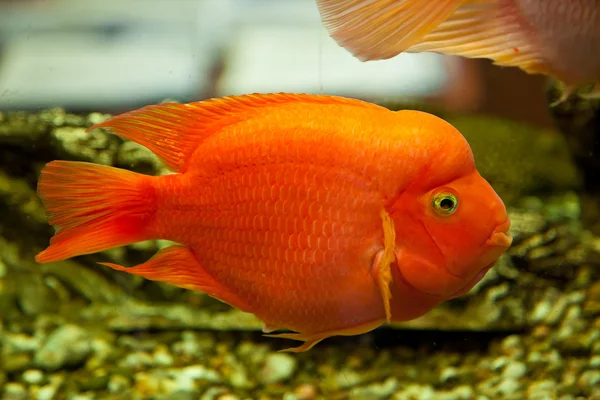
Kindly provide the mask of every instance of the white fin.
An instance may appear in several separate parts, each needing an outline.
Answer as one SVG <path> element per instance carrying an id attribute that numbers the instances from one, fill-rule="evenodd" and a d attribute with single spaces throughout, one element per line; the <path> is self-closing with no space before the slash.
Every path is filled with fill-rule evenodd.
<path id="1" fill-rule="evenodd" d="M 537 48 L 531 41 L 520 23 L 517 9 L 497 0 L 449 1 L 411 0 L 317 0 L 325 24 L 331 35 L 337 42 L 363 61 L 390 58 L 402 52 L 434 52 L 471 58 L 487 58 L 493 60 L 495 64 L 506 66 L 517 66 L 529 73 L 549 73 L 542 56 L 537 52 Z"/>
<path id="2" fill-rule="evenodd" d="M 330 34 L 337 42 L 341 46 L 345 48 L 362 61 L 391 58 L 417 43 L 425 35 L 446 19 L 465 0 L 316 0 L 324 24 Z"/>

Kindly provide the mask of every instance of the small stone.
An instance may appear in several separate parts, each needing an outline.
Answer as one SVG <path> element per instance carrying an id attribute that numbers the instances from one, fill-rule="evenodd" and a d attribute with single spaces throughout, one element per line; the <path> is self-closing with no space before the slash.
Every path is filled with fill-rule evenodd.
<path id="1" fill-rule="evenodd" d="M 105 373 L 100 373 L 93 376 L 83 378 L 77 382 L 80 390 L 85 391 L 89 390 L 92 391 L 97 391 L 104 390 L 107 388 L 109 380 L 109 375 Z"/>
<path id="2" fill-rule="evenodd" d="M 354 370 L 344 369 L 338 372 L 335 376 L 335 382 L 337 387 L 343 389 L 348 389 L 360 384 L 362 381 L 362 375 L 358 372 Z"/>
<path id="3" fill-rule="evenodd" d="M 65 325 L 56 329 L 48 338 L 45 344 L 36 352 L 34 362 L 40 367 L 49 371 L 54 371 L 65 367 L 78 365 L 84 361 L 92 351 L 90 337 L 87 331 L 75 325 Z"/>
<path id="4" fill-rule="evenodd" d="M 315 399 L 317 395 L 317 391 L 314 385 L 308 384 L 302 384 L 295 388 L 293 395 L 294 394 L 297 400 L 311 400 Z"/>
<path id="5" fill-rule="evenodd" d="M 237 365 L 230 374 L 228 378 L 228 382 L 235 388 L 248 388 L 253 386 L 243 365 Z"/>
<path id="6" fill-rule="evenodd" d="M 57 387 L 51 384 L 50 384 L 40 388 L 37 393 L 37 400 L 50 400 L 54 399 L 57 393 L 58 389 Z"/>
<path id="7" fill-rule="evenodd" d="M 391 399 L 394 400 L 435 400 L 436 396 L 435 390 L 429 385 L 418 385 L 412 384 L 408 385 L 400 391 L 395 393 Z"/>
<path id="8" fill-rule="evenodd" d="M 541 381 L 530 383 L 527 390 L 528 400 L 544 400 L 552 397 L 556 392 L 556 382 L 549 380 L 545 380 Z"/>
<path id="9" fill-rule="evenodd" d="M 502 369 L 510 360 L 506 357 L 504 355 L 493 360 L 491 367 L 492 370 L 497 370 Z"/>
<path id="10" fill-rule="evenodd" d="M 267 356 L 261 375 L 262 381 L 265 383 L 272 383 L 285 381 L 293 375 L 297 366 L 297 362 L 295 358 L 288 354 L 282 353 L 274 353 Z"/>
<path id="11" fill-rule="evenodd" d="M 36 385 L 41 384 L 44 380 L 44 375 L 42 371 L 37 369 L 32 369 L 25 371 L 22 376 L 23 381 L 28 384 L 32 385 Z"/>
<path id="12" fill-rule="evenodd" d="M 40 345 L 39 340 L 35 337 L 29 335 L 23 334 L 6 334 L 4 338 L 4 342 L 7 349 L 10 349 L 11 352 L 26 352 L 35 351 L 39 349 Z"/>
<path id="13" fill-rule="evenodd" d="M 513 379 L 518 379 L 524 376 L 527 372 L 527 368 L 525 364 L 521 362 L 517 361 L 512 361 L 504 368 L 503 375 L 504 378 Z"/>
<path id="14" fill-rule="evenodd" d="M 223 394 L 217 397 L 217 400 L 239 400 L 240 398 L 234 394 L 226 393 L 227 394 Z"/>
<path id="15" fill-rule="evenodd" d="M 502 341 L 501 346 L 503 353 L 512 358 L 520 358 L 524 353 L 521 336 L 516 335 L 510 335 Z"/>
<path id="16" fill-rule="evenodd" d="M 596 370 L 589 370 L 582 373 L 578 381 L 578 385 L 582 388 L 590 388 L 594 387 L 600 383 L 600 371 Z"/>
<path id="17" fill-rule="evenodd" d="M 30 367 L 32 363 L 31 356 L 28 354 L 17 354 L 13 355 L 5 355 L 2 359 L 2 369 L 8 373 L 18 372 L 23 371 Z"/>
<path id="18" fill-rule="evenodd" d="M 398 384 L 396 378 L 391 377 L 382 383 L 378 384 L 373 384 L 363 387 L 355 388 L 350 391 L 349 400 L 367 400 L 386 399 L 390 397 L 397 388 Z"/>
<path id="19" fill-rule="evenodd" d="M 168 351 L 168 347 L 161 345 L 157 347 L 152 356 L 155 365 L 159 366 L 168 367 L 173 365 L 174 360 L 172 355 Z"/>
<path id="20" fill-rule="evenodd" d="M 443 383 L 444 383 L 453 379 L 459 376 L 459 371 L 457 368 L 453 367 L 445 367 L 440 373 L 440 375 L 439 380 Z"/>
<path id="21" fill-rule="evenodd" d="M 228 390 L 224 387 L 220 387 L 216 386 L 218 387 L 212 387 L 205 391 L 204 393 L 200 398 L 200 400 L 217 400 L 220 395 L 223 395 L 228 394 Z"/>
<path id="22" fill-rule="evenodd" d="M 25 386 L 19 383 L 10 382 L 10 383 L 5 384 L 3 394 L 3 399 L 18 400 L 24 400 L 29 397 L 26 390 Z"/>
<path id="23" fill-rule="evenodd" d="M 109 392 L 115 393 L 124 391 L 130 387 L 130 383 L 129 379 L 119 374 L 115 374 L 110 377 L 108 383 L 107 387 Z"/>
<path id="24" fill-rule="evenodd" d="M 140 351 L 128 354 L 120 363 L 119 365 L 124 368 L 128 368 L 136 370 L 139 370 L 153 365 L 154 361 L 153 357 L 150 354 Z"/>
<path id="25" fill-rule="evenodd" d="M 167 376 L 175 381 L 175 385 L 179 391 L 190 392 L 197 390 L 197 381 L 203 380 L 215 383 L 219 383 L 222 381 L 222 377 L 215 371 L 207 368 L 201 365 L 194 365 L 183 368 L 175 368 L 167 370 Z"/>
<path id="26" fill-rule="evenodd" d="M 503 395 L 511 395 L 518 391 L 521 387 L 521 385 L 517 380 L 513 379 L 504 379 L 496 388 L 496 392 Z"/>
<path id="27" fill-rule="evenodd" d="M 442 395 L 441 393 L 436 396 L 436 400 L 468 400 L 472 399 L 474 395 L 474 391 L 470 386 L 466 385 L 458 386 Z"/>
<path id="28" fill-rule="evenodd" d="M 137 394 L 144 398 L 151 397 L 155 393 L 159 393 L 162 382 L 155 376 L 151 373 L 145 372 L 140 372 L 135 374 L 134 378 L 135 380 L 134 388 L 136 393 Z"/>

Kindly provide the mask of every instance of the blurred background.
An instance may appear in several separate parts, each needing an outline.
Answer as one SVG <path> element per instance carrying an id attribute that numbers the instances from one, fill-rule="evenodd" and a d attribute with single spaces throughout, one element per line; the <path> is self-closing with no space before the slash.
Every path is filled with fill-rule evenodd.
<path id="1" fill-rule="evenodd" d="M 74 112 L 96 111 L 116 113 L 169 99 L 185 102 L 232 94 L 278 91 L 337 94 L 373 101 L 424 102 L 451 112 L 484 112 L 542 126 L 551 125 L 544 94 L 545 78 L 526 74 L 516 68 L 499 68 L 484 60 L 471 60 L 432 54 L 403 54 L 390 60 L 362 63 L 337 45 L 322 26 L 314 0 L 0 0 L 0 110 L 32 110 L 58 106 Z"/>

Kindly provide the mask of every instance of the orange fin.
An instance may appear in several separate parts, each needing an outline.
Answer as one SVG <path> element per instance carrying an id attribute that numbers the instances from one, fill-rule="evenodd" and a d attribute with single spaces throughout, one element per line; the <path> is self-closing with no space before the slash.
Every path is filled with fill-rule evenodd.
<path id="1" fill-rule="evenodd" d="M 517 10 L 512 10 L 498 0 L 481 0 L 473 3 L 463 0 L 341 0 L 319 0 L 325 23 L 334 39 L 363 61 L 391 58 L 403 52 L 434 52 L 471 58 L 487 58 L 502 66 L 517 66 L 529 73 L 549 73 L 549 69 L 532 41 L 515 17 Z"/>
<path id="2" fill-rule="evenodd" d="M 393 57 L 417 43 L 456 10 L 466 0 L 317 0 L 318 7 L 324 24 L 330 34 L 340 46 L 345 48 L 362 61 L 385 59 Z"/>
<path id="3" fill-rule="evenodd" d="M 257 112 L 266 108 L 294 102 L 316 103 L 325 104 L 329 103 L 350 104 L 363 107 L 382 108 L 375 105 L 357 100 L 334 96 L 298 94 L 275 93 L 271 94 L 256 94 L 224 97 L 186 104 L 168 103 L 148 106 L 110 118 L 88 129 L 106 128 L 118 135 L 138 143 L 148 148 L 162 160 L 171 171 L 185 172 L 192 155 L 201 142 L 225 127 L 250 118 Z"/>
<path id="4" fill-rule="evenodd" d="M 262 336 L 268 337 L 304 341 L 304 342 L 301 346 L 280 350 L 280 352 L 293 352 L 295 353 L 307 351 L 316 345 L 316 344 L 325 339 L 334 336 L 350 336 L 362 334 L 370 331 L 380 326 L 383 321 L 371 321 L 354 327 L 346 328 L 313 334 L 294 333 L 266 334 Z"/>
<path id="5" fill-rule="evenodd" d="M 56 232 L 50 241 L 50 246 L 36 256 L 36 261 L 43 263 L 58 261 L 79 255 L 92 253 L 148 239 L 144 228 L 154 212 L 154 191 L 150 177 L 129 171 L 106 166 L 82 162 L 60 161 L 52 161 L 42 169 L 38 184 L 38 192 L 51 225 L 55 227 Z"/>
<path id="6" fill-rule="evenodd" d="M 382 220 L 384 239 L 384 249 L 378 252 L 374 260 L 373 271 L 373 277 L 379 288 L 380 289 L 387 323 L 391 322 L 391 308 L 390 303 L 391 297 L 391 291 L 389 286 L 392 281 L 391 265 L 395 258 L 395 230 L 393 222 L 389 214 L 383 209 L 380 215 Z"/>
<path id="7" fill-rule="evenodd" d="M 246 302 L 220 283 L 202 267 L 191 250 L 187 247 L 180 245 L 174 245 L 163 249 L 158 252 L 150 259 L 146 262 L 133 267 L 125 267 L 111 263 L 99 263 L 113 269 L 140 276 L 150 280 L 165 282 L 186 289 L 200 291 L 205 293 L 243 311 L 247 311 Z"/>

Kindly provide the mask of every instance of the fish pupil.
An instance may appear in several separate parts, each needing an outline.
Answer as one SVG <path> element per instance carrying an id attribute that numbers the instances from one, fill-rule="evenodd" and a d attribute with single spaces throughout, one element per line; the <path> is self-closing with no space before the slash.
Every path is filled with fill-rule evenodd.
<path id="1" fill-rule="evenodd" d="M 449 198 L 445 198 L 441 200 L 439 204 L 441 209 L 446 210 L 451 210 L 454 206 L 455 204 L 453 199 Z"/>

